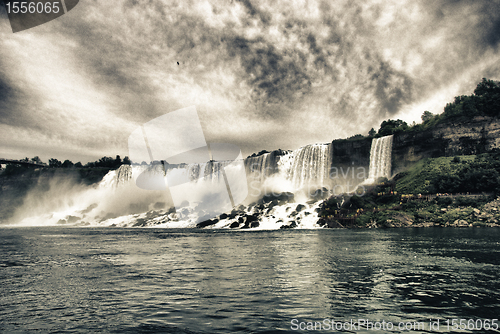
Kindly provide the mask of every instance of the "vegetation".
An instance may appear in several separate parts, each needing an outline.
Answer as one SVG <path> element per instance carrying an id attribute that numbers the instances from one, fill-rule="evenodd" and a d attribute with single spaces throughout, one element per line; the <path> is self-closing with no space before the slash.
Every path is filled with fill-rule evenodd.
<path id="1" fill-rule="evenodd" d="M 397 193 L 414 194 L 455 193 L 477 193 L 484 192 L 500 194 L 500 152 L 494 152 L 477 155 L 449 157 L 442 157 L 431 159 L 424 159 L 418 162 L 411 168 L 407 171 L 396 176 L 397 182 L 396 189 Z"/>
<path id="2" fill-rule="evenodd" d="M 500 199 L 492 204 L 493 196 L 500 196 L 500 150 L 488 152 L 478 150 L 481 154 L 450 157 L 429 158 L 421 160 L 408 170 L 395 176 L 392 182 L 384 180 L 367 192 L 365 196 L 361 197 L 355 195 L 349 198 L 330 198 L 322 202 L 318 211 L 319 216 L 324 222 L 333 221 L 343 222 L 349 226 L 384 227 L 403 226 L 415 226 L 419 224 L 446 225 L 452 223 L 459 226 L 494 224 L 500 225 L 500 214 L 496 207 L 500 205 Z M 409 125 L 401 119 L 383 121 L 377 133 L 372 127 L 368 134 L 368 138 L 378 137 L 405 132 L 422 131 L 441 123 L 454 122 L 462 122 L 478 116 L 500 117 L 500 82 L 483 78 L 471 95 L 457 96 L 453 102 L 447 104 L 442 114 L 435 115 L 428 111 L 424 111 L 421 117 L 422 123 Z M 484 213 L 477 208 L 487 208 L 489 204 L 491 211 Z M 348 140 L 359 140 L 363 136 L 355 135 Z M 484 193 L 484 195 L 467 195 L 470 193 Z M 461 192 L 464 196 L 456 196 Z"/>
<path id="3" fill-rule="evenodd" d="M 405 122 L 399 119 L 395 120 L 390 119 L 382 122 L 377 133 L 372 127 L 367 137 L 380 137 L 403 132 L 421 131 L 433 127 L 438 124 L 455 121 L 465 121 L 474 117 L 479 116 L 500 117 L 500 82 L 483 78 L 474 91 L 474 94 L 468 95 L 457 96 L 454 101 L 446 105 L 442 114 L 433 114 L 428 111 L 424 111 L 421 117 L 423 123 L 409 125 Z"/>
<path id="4" fill-rule="evenodd" d="M 492 152 L 473 156 L 466 156 L 444 157 L 424 159 L 418 162 L 408 170 L 399 174 L 391 181 L 383 180 L 377 185 L 367 191 L 365 195 L 361 197 L 355 195 L 349 198 L 332 197 L 322 202 L 318 211 L 319 217 L 327 221 L 343 221 L 352 218 L 350 227 L 370 227 L 421 226 L 426 223 L 432 226 L 447 226 L 454 223 L 466 226 L 475 225 L 480 226 L 500 222 L 500 212 L 496 208 L 500 203 L 494 205 L 493 214 L 479 214 L 478 208 L 482 208 L 500 194 L 500 152 Z"/>
<path id="5" fill-rule="evenodd" d="M 260 156 L 265 154 L 270 153 L 270 152 L 266 150 L 263 150 L 257 153 L 254 153 L 251 155 L 247 157 L 247 158 Z"/>
<path id="6" fill-rule="evenodd" d="M 28 162 L 32 162 L 46 167 L 50 170 L 59 169 L 75 169 L 78 171 L 80 180 L 85 183 L 89 184 L 100 181 L 105 174 L 110 170 L 119 168 L 123 164 L 131 164 L 130 158 L 126 157 L 122 160 L 118 154 L 115 159 L 108 157 L 104 157 L 94 162 L 90 162 L 84 165 L 80 162 L 74 163 L 70 160 L 66 160 L 63 162 L 53 158 L 49 159 L 48 166 L 37 156 L 31 159 L 27 158 L 22 159 L 19 161 Z M 25 177 L 29 177 L 40 174 L 31 166 L 17 164 L 7 164 L 5 168 L 1 171 L 0 176 L 5 177 L 10 177 L 22 175 Z"/>
<path id="7" fill-rule="evenodd" d="M 403 132 L 409 129 L 409 127 L 407 123 L 399 119 L 395 120 L 390 120 L 390 119 L 386 121 L 383 121 L 377 135 L 379 137 L 385 136 L 398 133 Z"/>
<path id="8" fill-rule="evenodd" d="M 115 159 L 105 156 L 94 162 L 89 162 L 83 166 L 80 161 L 75 164 L 69 160 L 62 162 L 56 159 L 49 159 L 49 167 L 54 168 L 74 168 L 72 167 L 80 168 L 84 167 L 89 168 L 101 167 L 106 168 L 115 169 L 119 168 L 122 164 L 126 164 L 130 165 L 131 163 L 130 158 L 126 157 L 122 160 L 118 154 Z"/>

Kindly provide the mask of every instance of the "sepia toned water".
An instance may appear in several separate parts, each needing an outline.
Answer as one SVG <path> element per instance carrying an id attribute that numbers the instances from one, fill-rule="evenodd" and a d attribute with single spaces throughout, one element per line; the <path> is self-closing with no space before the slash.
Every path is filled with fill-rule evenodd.
<path id="1" fill-rule="evenodd" d="M 446 328 L 445 320 L 464 319 L 478 325 L 485 319 L 500 318 L 500 229 L 471 229 L 321 230 L 228 231 L 224 230 L 83 228 L 0 228 L 0 331 L 7 333 L 90 333 L 296 333 L 313 321 L 323 325 L 336 321 L 360 323 L 357 319 L 394 324 L 392 331 L 376 330 L 365 325 L 346 331 L 358 333 L 429 333 L 429 321 L 441 320 L 434 332 L 455 332 Z M 416 323 L 425 323 L 425 329 L 398 329 L 398 324 Z M 315 329 L 306 332 L 337 332 L 317 325 Z M 486 331 L 467 330 L 461 332 L 477 333 Z"/>

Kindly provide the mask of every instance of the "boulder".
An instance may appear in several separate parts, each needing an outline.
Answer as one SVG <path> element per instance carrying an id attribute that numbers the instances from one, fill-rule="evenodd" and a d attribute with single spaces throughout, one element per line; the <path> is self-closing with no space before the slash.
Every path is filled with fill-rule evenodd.
<path id="1" fill-rule="evenodd" d="M 298 204 L 295 210 L 295 211 L 300 212 L 306 208 L 306 206 L 302 204 Z"/>
<path id="2" fill-rule="evenodd" d="M 325 199 L 329 196 L 329 191 L 327 188 L 323 187 L 324 188 L 318 189 L 312 193 L 309 194 L 309 198 L 313 199 L 309 202 L 315 203 L 314 202 Z"/>
<path id="3" fill-rule="evenodd" d="M 246 220 L 245 218 L 244 226 L 241 228 L 250 228 L 253 222 L 257 222 L 259 218 L 257 215 L 249 215 L 245 216 Z"/>
<path id="4" fill-rule="evenodd" d="M 448 225 L 448 224 L 444 226 L 461 227 L 468 227 L 469 225 L 469 223 L 467 221 L 463 220 L 457 220 L 459 219 L 455 220 L 452 224 Z"/>
<path id="5" fill-rule="evenodd" d="M 292 202 L 294 199 L 294 194 L 290 192 L 284 192 L 282 193 L 277 193 L 267 194 L 262 197 L 259 201 L 259 203 L 267 203 L 272 202 L 276 200 L 281 204 L 281 203 Z"/>
<path id="6" fill-rule="evenodd" d="M 197 228 L 202 228 L 213 225 L 219 222 L 219 219 L 215 218 L 207 220 L 201 222 L 196 225 Z"/>
<path id="7" fill-rule="evenodd" d="M 136 220 L 136 221 L 133 225 L 133 227 L 142 227 L 147 226 L 147 224 L 148 220 L 143 218 L 140 218 Z"/>
<path id="8" fill-rule="evenodd" d="M 243 215 L 244 213 L 244 211 L 243 210 L 239 210 L 233 209 L 230 214 L 229 217 L 230 219 L 234 219 L 235 218 L 239 215 Z"/>

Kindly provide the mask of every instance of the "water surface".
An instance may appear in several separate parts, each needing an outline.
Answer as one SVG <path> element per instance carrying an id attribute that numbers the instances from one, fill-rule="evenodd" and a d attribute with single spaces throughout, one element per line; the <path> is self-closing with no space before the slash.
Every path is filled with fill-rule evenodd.
<path id="1" fill-rule="evenodd" d="M 392 322 L 396 327 L 390 332 L 427 333 L 429 320 L 440 320 L 440 332 L 449 332 L 443 322 L 447 319 L 499 319 L 500 257 L 500 229 L 471 229 L 320 230 L 234 231 L 217 230 L 167 229 L 51 228 L 0 228 L 0 329 L 7 333 L 35 332 L 84 333 L 90 332 L 123 333 L 269 333 L 301 332 L 292 324 L 329 320 L 346 322 L 355 319 Z M 425 322 L 425 331 L 397 330 L 397 323 Z M 364 333 L 378 332 L 363 326 L 351 332 Z"/>

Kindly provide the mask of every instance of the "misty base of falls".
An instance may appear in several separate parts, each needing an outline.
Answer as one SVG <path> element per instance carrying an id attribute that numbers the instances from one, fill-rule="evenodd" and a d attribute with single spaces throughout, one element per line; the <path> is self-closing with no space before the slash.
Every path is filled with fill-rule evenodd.
<path id="1" fill-rule="evenodd" d="M 307 145 L 295 151 L 275 151 L 255 157 L 250 157 L 238 164 L 214 161 L 196 164 L 135 166 L 123 165 L 117 170 L 109 172 L 98 185 L 91 187 L 80 186 L 54 179 L 47 192 L 42 194 L 32 191 L 27 197 L 24 204 L 15 217 L 16 223 L 22 225 L 56 225 L 183 228 L 188 227 L 242 229 L 319 228 L 319 206 L 324 198 L 360 191 L 358 187 L 374 182 L 378 177 L 390 177 L 391 163 L 392 136 L 373 139 L 370 155 L 370 166 L 368 174 L 362 167 L 337 168 L 332 160 L 332 144 Z M 210 193 L 210 189 L 224 185 L 224 172 L 226 168 L 242 168 L 247 176 L 249 195 L 246 200 L 227 210 L 217 212 L 212 209 L 219 206 L 218 198 Z M 181 193 L 171 194 L 168 189 L 148 190 L 140 189 L 135 185 L 138 178 L 147 174 L 151 180 L 168 182 L 175 176 L 196 186 L 193 191 L 187 190 Z M 356 194 L 363 195 L 363 191 Z"/>

